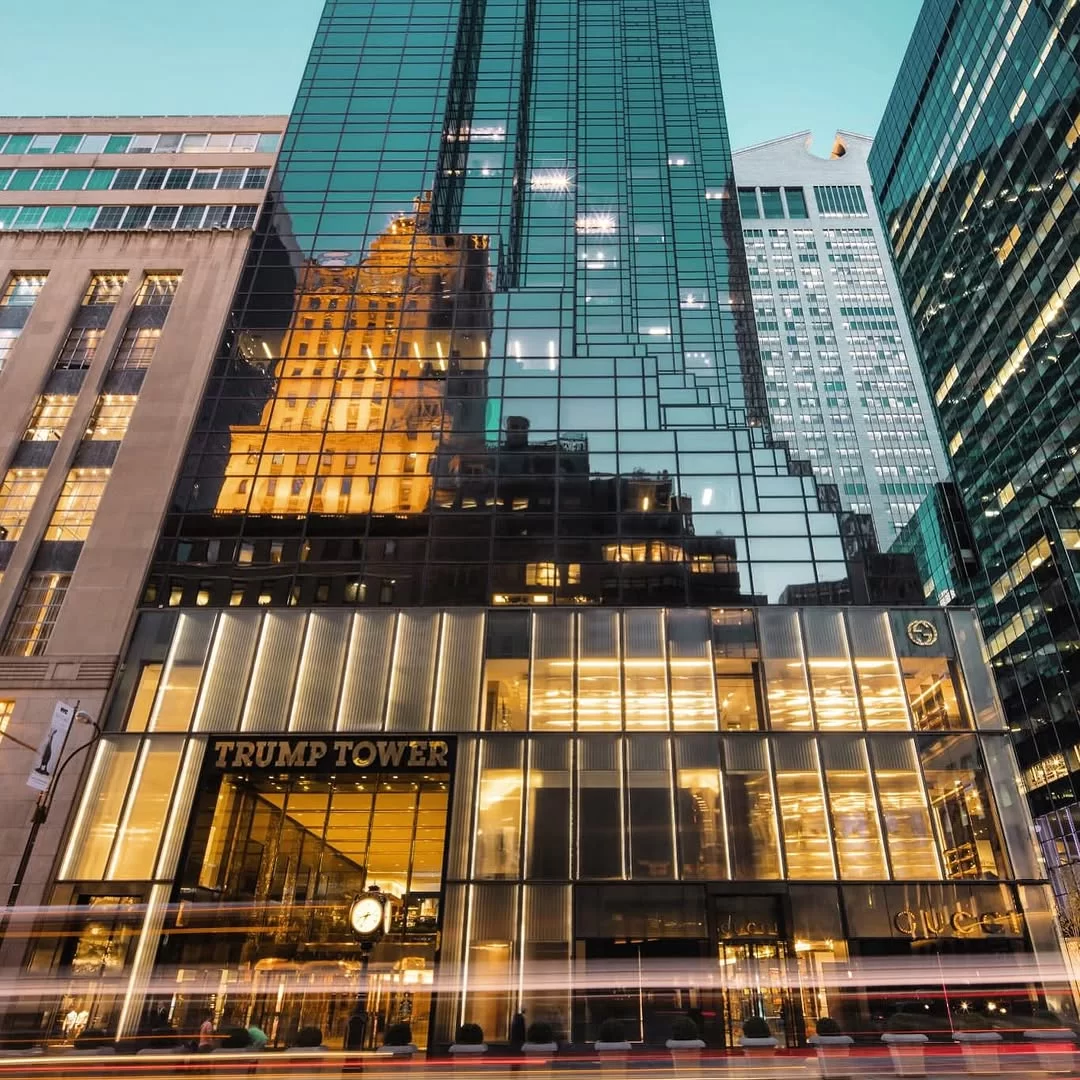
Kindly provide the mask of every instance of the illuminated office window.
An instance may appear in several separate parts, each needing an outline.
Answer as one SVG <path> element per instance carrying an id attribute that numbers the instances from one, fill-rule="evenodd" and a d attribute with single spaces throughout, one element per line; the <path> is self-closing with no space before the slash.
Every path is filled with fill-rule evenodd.
<path id="1" fill-rule="evenodd" d="M 127 280 L 127 272 L 105 272 L 93 274 L 82 302 L 84 306 L 97 305 L 115 305 L 118 300 Z"/>
<path id="2" fill-rule="evenodd" d="M 4 364 L 21 332 L 32 308 L 45 283 L 47 272 L 24 272 L 12 274 L 0 298 L 0 307 L 12 309 L 4 318 L 4 326 L 0 328 L 0 371 L 4 369 Z"/>
<path id="3" fill-rule="evenodd" d="M 99 326 L 71 326 L 54 366 L 59 370 L 78 370 L 88 368 L 96 354 L 97 349 L 104 335 L 104 328 Z"/>
<path id="4" fill-rule="evenodd" d="M 8 471 L 0 483 L 0 539 L 18 540 L 45 476 L 45 469 L 20 469 L 16 468 Z"/>
<path id="5" fill-rule="evenodd" d="M 132 395 L 103 394 L 98 397 L 87 428 L 86 438 L 95 441 L 121 441 L 125 435 L 138 398 Z"/>
<path id="6" fill-rule="evenodd" d="M 161 327 L 127 326 L 113 360 L 112 370 L 144 369 L 148 367 L 155 353 L 161 334 Z"/>
<path id="7" fill-rule="evenodd" d="M 4 293 L 0 300 L 0 306 L 19 307 L 32 307 L 44 286 L 47 276 L 47 271 L 15 273 L 11 275 Z"/>
<path id="8" fill-rule="evenodd" d="M 136 299 L 136 306 L 159 307 L 169 308 L 172 302 L 180 282 L 181 277 L 180 273 L 157 273 L 146 275 Z"/>
<path id="9" fill-rule="evenodd" d="M 32 573 L 24 588 L 0 646 L 0 655 L 15 656 L 40 656 L 45 650 L 59 614 L 70 580 L 70 574 L 50 573 Z"/>
<path id="10" fill-rule="evenodd" d="M 84 469 L 74 468 L 69 473 L 65 481 L 45 534 L 45 540 L 83 541 L 87 538 L 110 474 L 109 469 Z"/>
<path id="11" fill-rule="evenodd" d="M 105 332 L 105 328 L 127 280 L 126 271 L 112 271 L 92 274 L 80 307 L 76 313 L 54 365 L 57 370 L 80 370 L 90 367 Z"/>
<path id="12" fill-rule="evenodd" d="M 23 437 L 24 441 L 39 441 L 60 440 L 75 406 L 76 399 L 74 395 L 44 394 L 39 396 L 31 420 Z"/>

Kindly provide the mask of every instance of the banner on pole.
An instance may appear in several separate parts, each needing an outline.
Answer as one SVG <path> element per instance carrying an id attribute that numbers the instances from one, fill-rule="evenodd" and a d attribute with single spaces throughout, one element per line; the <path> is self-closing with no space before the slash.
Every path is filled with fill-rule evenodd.
<path id="1" fill-rule="evenodd" d="M 51 785 L 54 773 L 59 765 L 61 757 L 75 713 L 75 706 L 64 702 L 57 702 L 53 713 L 48 731 L 42 741 L 27 780 L 27 786 L 42 792 L 47 792 Z"/>

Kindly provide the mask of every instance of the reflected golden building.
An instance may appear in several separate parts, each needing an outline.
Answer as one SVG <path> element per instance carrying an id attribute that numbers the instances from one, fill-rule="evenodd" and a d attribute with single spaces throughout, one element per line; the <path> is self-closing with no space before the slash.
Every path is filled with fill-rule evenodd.
<path id="1" fill-rule="evenodd" d="M 483 387 L 489 352 L 491 319 L 487 267 L 487 236 L 430 233 L 430 191 L 415 201 L 414 214 L 394 218 L 359 265 L 348 265 L 346 257 L 332 252 L 305 264 L 299 275 L 293 316 L 273 366 L 274 390 L 257 424 L 231 426 L 227 473 L 216 506 L 217 512 L 261 514 L 418 514 L 429 509 L 439 453 L 450 455 L 439 472 L 455 473 L 454 455 L 466 446 L 469 431 L 482 441 Z M 269 357 L 272 349 L 265 341 L 258 343 Z"/>

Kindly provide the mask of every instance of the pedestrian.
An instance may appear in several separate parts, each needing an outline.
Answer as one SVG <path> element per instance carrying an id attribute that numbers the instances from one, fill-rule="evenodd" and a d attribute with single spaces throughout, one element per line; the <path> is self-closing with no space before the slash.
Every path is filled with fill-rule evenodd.
<path id="1" fill-rule="evenodd" d="M 199 1029 L 198 1050 L 205 1051 L 213 1049 L 216 1045 L 213 1012 L 209 1010 L 205 1014 L 203 1021 Z"/>

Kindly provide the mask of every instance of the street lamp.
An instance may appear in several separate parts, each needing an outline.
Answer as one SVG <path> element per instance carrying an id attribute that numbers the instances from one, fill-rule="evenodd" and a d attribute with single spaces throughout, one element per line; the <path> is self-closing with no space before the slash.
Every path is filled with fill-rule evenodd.
<path id="1" fill-rule="evenodd" d="M 350 927 L 359 940 L 360 956 L 360 984 L 353 1012 L 348 1021 L 343 1045 L 346 1050 L 359 1050 L 363 1048 L 368 1016 L 368 969 L 371 953 L 378 942 L 388 930 L 392 913 L 391 898 L 380 890 L 377 884 L 355 898 L 349 909 L 348 918 Z"/>
<path id="2" fill-rule="evenodd" d="M 70 761 L 96 743 L 103 733 L 97 720 L 85 711 L 79 710 L 77 701 L 74 722 L 92 727 L 93 734 L 87 741 L 69 751 L 62 759 L 53 773 L 48 787 L 38 795 L 32 818 L 31 827 L 24 846 L 23 852 L 9 891 L 6 908 L 0 916 L 0 939 L 5 936 L 13 908 L 17 901 L 40 829 L 47 819 L 61 774 Z M 37 748 L 5 733 L 5 737 L 37 754 Z"/>

